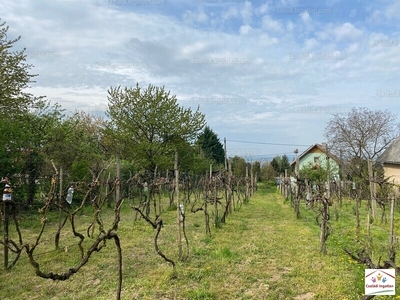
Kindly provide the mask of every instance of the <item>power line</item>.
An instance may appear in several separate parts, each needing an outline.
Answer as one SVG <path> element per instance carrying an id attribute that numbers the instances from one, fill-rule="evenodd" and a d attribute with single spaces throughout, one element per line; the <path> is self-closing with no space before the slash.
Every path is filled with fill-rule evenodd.
<path id="1" fill-rule="evenodd" d="M 242 143 L 255 144 L 262 144 L 271 145 L 288 146 L 294 146 L 309 147 L 310 145 L 291 144 L 277 143 L 258 142 L 246 141 L 229 140 L 226 140 L 226 141 Z"/>

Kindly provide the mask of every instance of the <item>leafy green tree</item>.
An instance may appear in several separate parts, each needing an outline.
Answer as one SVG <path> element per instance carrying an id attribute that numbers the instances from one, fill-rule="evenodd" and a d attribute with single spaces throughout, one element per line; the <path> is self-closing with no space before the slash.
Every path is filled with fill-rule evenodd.
<path id="1" fill-rule="evenodd" d="M 329 164 L 328 166 L 328 162 L 327 160 L 323 160 L 318 164 L 312 164 L 311 162 L 307 165 L 302 167 L 300 171 L 300 177 L 308 179 L 311 183 L 316 184 L 322 184 L 327 181 L 328 177 L 328 173 L 329 175 L 331 180 L 333 179 L 338 172 L 338 167 L 337 165 Z"/>
<path id="2" fill-rule="evenodd" d="M 82 111 L 76 113 L 68 120 L 73 129 L 71 133 L 72 139 L 70 138 L 75 144 L 76 146 L 74 153 L 75 157 L 71 166 L 71 174 L 74 180 L 81 180 L 90 174 L 95 178 L 104 166 L 104 161 L 108 158 L 106 150 L 102 145 L 103 131 L 106 123 L 104 118 L 92 116 Z"/>
<path id="3" fill-rule="evenodd" d="M 36 75 L 30 73 L 33 66 L 26 63 L 26 59 L 25 48 L 19 52 L 12 49 L 21 38 L 9 39 L 7 33 L 9 28 L 4 22 L 0 24 L 0 138 L 2 141 L 2 147 L 0 147 L 0 160 L 1 176 L 18 174 L 28 178 L 28 185 L 25 184 L 26 181 L 19 181 L 21 186 L 19 187 L 18 192 L 14 192 L 14 199 L 23 198 L 27 198 L 29 204 L 33 201 L 35 190 L 35 178 L 39 176 L 43 163 L 43 158 L 41 150 L 45 142 L 45 136 L 46 132 L 41 129 L 48 128 L 48 117 L 42 112 L 48 107 L 48 103 L 41 97 L 35 97 L 26 91 L 33 79 Z"/>
<path id="4" fill-rule="evenodd" d="M 198 140 L 197 142 L 202 150 L 203 153 L 206 158 L 210 159 L 218 164 L 222 164 L 224 163 L 225 155 L 224 149 L 216 133 L 211 130 L 209 126 L 206 126 L 203 132 L 199 135 Z"/>
<path id="5" fill-rule="evenodd" d="M 281 156 L 275 156 L 271 162 L 271 165 L 274 169 L 276 171 L 276 175 L 284 174 L 285 173 L 285 169 L 289 170 L 290 168 L 290 164 L 287 156 L 285 155 Z"/>
<path id="6" fill-rule="evenodd" d="M 9 40 L 7 34 L 9 28 L 4 22 L 0 24 L 0 117 L 12 120 L 13 116 L 23 114 L 27 112 L 37 99 L 25 91 L 33 81 L 32 78 L 38 75 L 30 74 L 31 65 L 26 63 L 25 47 L 22 51 L 13 51 L 12 49 L 15 43 L 19 41 L 20 37 L 15 39 Z"/>
<path id="7" fill-rule="evenodd" d="M 290 170 L 290 163 L 288 158 L 286 154 L 282 156 L 282 158 L 280 166 L 280 170 L 283 174 L 285 171 L 285 169 Z"/>
<path id="8" fill-rule="evenodd" d="M 327 171 L 325 167 L 320 165 L 309 163 L 309 165 L 303 167 L 300 171 L 300 177 L 308 179 L 311 183 L 316 184 L 320 184 L 324 183 L 327 179 Z"/>
<path id="9" fill-rule="evenodd" d="M 180 107 L 175 96 L 166 91 L 164 87 L 156 87 L 150 84 L 146 89 L 142 89 L 138 84 L 134 87 L 123 87 L 119 86 L 108 90 L 108 100 L 109 102 L 107 114 L 110 119 L 107 128 L 107 133 L 112 144 L 118 146 L 124 157 L 134 159 L 136 164 L 142 168 L 154 170 L 157 165 L 160 168 L 172 168 L 174 153 L 182 145 L 186 148 L 184 141 L 192 142 L 205 125 L 205 117 L 198 109 L 194 112 L 190 109 Z"/>
<path id="10" fill-rule="evenodd" d="M 277 173 L 271 163 L 267 162 L 268 163 L 264 163 L 261 167 L 261 179 L 265 181 L 275 181 L 275 179 L 277 175 Z"/>
<path id="11" fill-rule="evenodd" d="M 275 156 L 272 160 L 270 164 L 272 168 L 273 168 L 275 172 L 275 176 L 281 173 L 280 171 L 281 157 L 279 156 Z"/>
<path id="12" fill-rule="evenodd" d="M 255 161 L 252 166 L 252 171 L 255 177 L 256 176 L 257 176 L 257 180 L 260 181 L 261 179 L 261 165 L 259 161 Z"/>
<path id="13" fill-rule="evenodd" d="M 234 156 L 232 159 L 232 170 L 233 174 L 237 177 L 245 177 L 246 175 L 246 168 L 247 164 L 244 158 L 243 158 L 239 156 Z"/>
<path id="14" fill-rule="evenodd" d="M 47 141 L 44 147 L 44 151 L 49 159 L 53 159 L 57 166 L 61 167 L 72 176 L 71 180 L 83 180 L 84 178 L 91 179 L 92 176 L 96 177 L 103 166 L 103 161 L 105 152 L 101 144 L 102 132 L 105 122 L 102 118 L 91 116 L 84 112 L 76 112 L 70 117 L 54 121 L 52 128 L 47 135 Z"/>
<path id="15" fill-rule="evenodd" d="M 2 176 L 6 175 L 10 176 L 17 174 L 26 178 L 28 180 L 18 180 L 18 187 L 14 193 L 14 199 L 21 202 L 26 200 L 28 204 L 32 204 L 35 195 L 36 187 L 35 180 L 43 174 L 45 167 L 46 155 L 43 150 L 48 141 L 48 135 L 52 132 L 54 124 L 60 117 L 62 113 L 57 105 L 50 108 L 49 103 L 42 99 L 36 103 L 35 109 L 31 108 L 30 112 L 26 112 L 13 116 L 14 122 L 10 122 L 10 119 L 4 118 L 0 118 L 0 138 L 2 141 L 2 147 L 0 147 L 0 167 L 2 171 Z"/>

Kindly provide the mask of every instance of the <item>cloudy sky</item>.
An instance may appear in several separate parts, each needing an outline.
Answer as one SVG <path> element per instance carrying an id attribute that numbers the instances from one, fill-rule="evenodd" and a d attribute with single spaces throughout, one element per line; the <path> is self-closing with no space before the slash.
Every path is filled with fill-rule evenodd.
<path id="1" fill-rule="evenodd" d="M 102 115 L 107 108 L 107 89 L 113 85 L 134 86 L 137 82 L 144 87 L 150 84 L 164 87 L 175 94 L 181 106 L 199 108 L 205 114 L 208 125 L 217 133 L 221 140 L 227 139 L 228 154 L 246 156 L 250 161 L 265 155 L 285 154 L 292 155 L 295 148 L 302 152 L 310 145 L 324 141 L 323 132 L 332 113 L 345 113 L 353 107 L 367 107 L 371 109 L 389 109 L 397 114 L 400 110 L 399 72 L 400 68 L 400 2 L 395 0 L 356 1 L 340 0 L 279 0 L 257 1 L 230 0 L 2 0 L 1 18 L 9 27 L 9 39 L 22 35 L 17 47 L 25 47 L 29 62 L 35 66 L 33 72 L 39 74 L 30 91 L 36 95 L 45 95 L 54 103 L 58 103 L 68 111 L 82 110 Z"/>

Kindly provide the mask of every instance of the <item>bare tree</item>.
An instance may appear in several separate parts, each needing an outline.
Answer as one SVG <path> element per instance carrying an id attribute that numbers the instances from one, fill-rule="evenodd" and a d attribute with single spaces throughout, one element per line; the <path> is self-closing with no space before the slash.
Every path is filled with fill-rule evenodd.
<path id="1" fill-rule="evenodd" d="M 333 114 L 333 118 L 329 121 L 325 129 L 325 136 L 329 145 L 334 153 L 340 153 L 340 150 L 343 150 L 344 158 L 350 159 L 355 158 L 366 160 L 375 158 L 385 150 L 399 134 L 400 124 L 396 123 L 396 115 L 392 114 L 389 110 L 382 111 L 378 110 L 373 111 L 366 108 L 354 108 L 346 114 Z"/>

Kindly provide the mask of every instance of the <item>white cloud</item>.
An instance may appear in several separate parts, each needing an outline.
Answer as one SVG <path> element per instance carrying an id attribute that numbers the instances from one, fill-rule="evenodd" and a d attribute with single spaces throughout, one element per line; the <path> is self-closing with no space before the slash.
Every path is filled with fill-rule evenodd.
<path id="1" fill-rule="evenodd" d="M 309 12 L 307 11 L 303 11 L 300 15 L 301 19 L 305 24 L 309 24 L 311 22 L 311 18 Z"/>
<path id="2" fill-rule="evenodd" d="M 318 47 L 319 46 L 319 42 L 316 39 L 312 38 L 310 39 L 308 39 L 305 41 L 303 50 L 305 51 L 309 51 L 314 49 Z"/>
<path id="3" fill-rule="evenodd" d="M 286 30 L 289 32 L 293 31 L 293 30 L 295 27 L 294 23 L 290 21 L 287 23 Z"/>
<path id="4" fill-rule="evenodd" d="M 321 31 L 315 32 L 315 36 L 321 41 L 343 42 L 359 40 L 363 36 L 363 32 L 359 29 L 357 29 L 352 23 L 347 22 L 339 25 L 336 25 L 329 23 L 323 27 Z"/>
<path id="5" fill-rule="evenodd" d="M 256 13 L 260 15 L 263 15 L 268 11 L 269 7 L 268 2 L 267 2 L 263 4 L 256 9 Z"/>
<path id="6" fill-rule="evenodd" d="M 400 3 L 397 1 L 396 0 L 393 4 L 388 6 L 385 11 L 385 16 L 390 20 L 396 19 L 400 19 Z"/>
<path id="7" fill-rule="evenodd" d="M 333 34 L 335 35 L 336 39 L 340 41 L 345 40 L 355 40 L 361 37 L 362 35 L 362 31 L 358 29 L 353 25 L 352 24 L 347 22 L 333 29 Z"/>
<path id="8" fill-rule="evenodd" d="M 283 27 L 281 23 L 273 19 L 268 15 L 267 15 L 262 18 L 262 28 L 267 31 L 270 32 L 279 32 L 277 33 L 283 32 Z"/>
<path id="9" fill-rule="evenodd" d="M 209 20 L 209 18 L 207 14 L 205 13 L 203 8 L 198 8 L 198 10 L 196 11 L 192 11 L 188 10 L 183 14 L 183 18 L 184 22 L 191 25 L 199 23 L 207 23 Z"/>
<path id="10" fill-rule="evenodd" d="M 222 13 L 222 16 L 221 16 L 223 20 L 227 20 L 232 18 L 236 18 L 239 17 L 239 13 L 237 8 L 232 6 L 230 7 Z"/>
<path id="11" fill-rule="evenodd" d="M 250 25 L 242 25 L 239 30 L 240 34 L 243 35 L 249 34 L 253 29 L 252 28 Z"/>
<path id="12" fill-rule="evenodd" d="M 253 14 L 252 4 L 250 1 L 246 1 L 240 11 L 240 12 L 242 16 L 243 22 L 244 24 L 248 24 L 251 22 Z"/>

